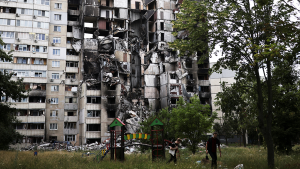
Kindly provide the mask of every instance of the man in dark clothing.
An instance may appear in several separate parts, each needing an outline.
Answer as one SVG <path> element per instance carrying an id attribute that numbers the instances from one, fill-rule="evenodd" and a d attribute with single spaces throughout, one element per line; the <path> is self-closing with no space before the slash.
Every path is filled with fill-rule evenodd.
<path id="1" fill-rule="evenodd" d="M 169 163 L 174 160 L 175 165 L 177 163 L 176 154 L 178 150 L 178 147 L 181 142 L 181 140 L 179 137 L 175 142 L 171 144 L 169 153 L 170 153 L 171 158 L 170 159 L 167 163 Z"/>
<path id="2" fill-rule="evenodd" d="M 213 137 L 209 138 L 206 144 L 206 153 L 209 153 L 212 159 L 212 163 L 211 167 L 217 168 L 217 161 L 216 146 L 218 145 L 219 150 L 220 154 L 220 158 L 221 157 L 221 153 L 220 142 L 218 138 L 217 139 L 217 134 L 215 131 L 213 134 Z"/>

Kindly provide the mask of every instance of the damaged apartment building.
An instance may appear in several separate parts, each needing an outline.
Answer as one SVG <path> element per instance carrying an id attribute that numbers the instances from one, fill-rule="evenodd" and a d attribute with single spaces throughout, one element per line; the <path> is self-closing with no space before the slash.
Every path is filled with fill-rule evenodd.
<path id="1" fill-rule="evenodd" d="M 14 37 L 3 41 L 16 47 L 19 43 L 26 52 L 19 52 L 13 57 L 21 57 L 22 61 L 17 58 L 15 63 L 0 62 L 1 71 L 5 69 L 17 72 L 16 78 L 23 77 L 29 88 L 34 89 L 29 92 L 29 100 L 16 102 L 16 108 L 20 110 L 18 117 L 24 125 L 31 125 L 30 121 L 39 126 L 38 140 L 25 140 L 29 138 L 36 138 L 35 134 L 27 135 L 29 127 L 15 126 L 25 136 L 23 142 L 35 143 L 41 141 L 71 141 L 72 144 L 79 145 L 103 141 L 109 138 L 110 123 L 118 116 L 126 125 L 126 132 L 133 133 L 139 129 L 139 123 L 148 117 L 150 113 L 154 112 L 166 107 L 173 108 L 180 96 L 188 99 L 195 94 L 199 95 L 202 104 L 211 104 L 210 86 L 208 73 L 209 65 L 209 59 L 204 60 L 204 64 L 197 64 L 197 60 L 201 57 L 201 53 L 187 57 L 179 57 L 177 51 L 173 51 L 168 47 L 168 43 L 173 41 L 177 38 L 186 38 L 184 32 L 175 37 L 171 34 L 173 30 L 171 21 L 175 19 L 182 0 L 54 0 L 45 5 L 34 5 L 40 0 L 31 0 L 30 10 L 42 9 L 40 21 L 44 21 L 47 17 L 47 25 L 43 30 L 44 40 L 36 42 L 36 37 L 41 31 L 33 28 L 21 30 L 17 30 L 18 26 L 10 26 L 15 28 L 14 35 L 26 30 L 32 39 L 18 41 L 19 37 Z M 0 6 L 15 6 L 18 12 L 18 6 L 25 6 L 29 1 L 13 0 L 6 3 L 0 1 Z M 29 17 L 22 13 L 17 16 L 16 11 L 14 17 L 35 22 L 34 16 Z M 0 24 L 0 32 L 7 31 L 6 27 Z M 36 52 L 38 47 L 39 52 L 44 50 L 45 55 Z M 34 114 L 39 117 L 29 119 Z M 42 47 L 36 45 L 44 43 Z M 35 65 L 36 61 L 39 65 Z M 36 77 L 35 73 L 39 73 Z"/>

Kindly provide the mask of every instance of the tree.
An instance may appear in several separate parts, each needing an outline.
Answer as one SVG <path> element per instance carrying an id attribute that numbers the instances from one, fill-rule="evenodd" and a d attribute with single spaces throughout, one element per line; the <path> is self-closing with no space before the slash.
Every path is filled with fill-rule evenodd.
<path id="1" fill-rule="evenodd" d="M 297 21 L 292 20 L 292 17 L 296 18 L 298 10 L 283 0 L 274 1 L 274 0 L 263 1 L 239 0 L 211 0 L 197 1 L 185 0 L 182 4 L 180 13 L 176 14 L 177 18 L 173 23 L 173 27 L 177 32 L 173 34 L 177 36 L 179 31 L 188 31 L 188 39 L 177 39 L 174 43 L 170 43 L 170 47 L 176 50 L 179 50 L 182 55 L 193 53 L 199 51 L 197 46 L 208 43 L 207 50 L 209 56 L 212 56 L 215 48 L 219 45 L 222 50 L 222 56 L 214 66 L 212 71 L 221 72 L 223 68 L 233 70 L 237 72 L 237 79 L 244 79 L 255 82 L 256 86 L 255 89 L 258 125 L 267 145 L 268 156 L 267 156 L 269 168 L 274 168 L 274 149 L 272 131 L 273 110 L 274 102 L 273 94 L 274 88 L 274 83 L 272 75 L 272 70 L 279 62 L 294 60 L 300 51 L 299 38 L 300 32 Z M 261 75 L 265 76 L 267 104 L 264 104 L 263 89 Z M 258 70 L 264 70 L 263 75 Z"/>
<path id="2" fill-rule="evenodd" d="M 188 147 L 192 152 L 194 155 L 197 149 L 197 146 L 201 139 L 205 139 L 203 136 L 208 132 L 211 130 L 214 120 L 217 119 L 217 115 L 215 112 L 211 112 L 209 104 L 205 105 L 201 104 L 200 101 L 199 96 L 195 95 L 194 96 L 190 98 L 189 102 L 184 100 L 182 97 L 178 99 L 180 100 L 176 103 L 176 108 L 173 108 L 171 112 L 172 116 L 171 117 L 170 123 L 175 126 L 175 135 L 181 138 L 186 138 L 190 139 L 191 143 Z"/>
<path id="3" fill-rule="evenodd" d="M 17 140 L 21 138 L 20 134 L 16 132 L 14 125 L 17 121 L 13 114 L 16 110 L 16 109 L 11 107 L 11 103 L 7 102 L 9 98 L 16 100 L 27 97 L 24 93 L 26 92 L 25 87 L 22 82 L 24 81 L 21 79 L 19 79 L 15 81 L 10 79 L 13 75 L 13 73 L 10 73 L 10 74 L 6 71 L 0 71 L 0 99 L 1 97 L 0 107 L 0 149 L 8 149 L 10 144 Z M 6 53 L 1 48 L 0 51 L 0 60 L 12 61 L 12 57 L 11 52 Z M 4 44 L 0 37 L 0 46 L 4 45 Z"/>
<path id="4" fill-rule="evenodd" d="M 242 135 L 244 148 L 246 145 L 246 130 L 249 130 L 251 126 L 257 124 L 256 115 L 255 113 L 257 109 L 254 103 L 255 102 L 251 96 L 251 95 L 255 94 L 252 87 L 249 89 L 242 87 L 245 86 L 253 86 L 253 84 L 249 83 L 244 80 L 240 80 L 230 86 L 224 82 L 221 84 L 222 92 L 219 92 L 216 96 L 216 100 L 215 105 L 220 107 L 220 108 L 224 114 L 224 121 L 228 127 L 231 127 L 234 132 L 238 135 Z"/>
<path id="5" fill-rule="evenodd" d="M 140 127 L 141 132 L 150 133 L 151 128 L 150 125 L 153 121 L 156 118 L 160 119 L 164 124 L 164 138 L 168 140 L 174 140 L 175 138 L 174 123 L 173 125 L 170 121 L 172 117 L 172 115 L 169 110 L 168 108 L 165 108 L 156 113 L 151 114 L 145 121 L 141 123 L 141 129 Z"/>
<path id="6" fill-rule="evenodd" d="M 276 85 L 274 92 L 274 103 L 275 101 L 273 127 L 272 133 L 274 137 L 274 143 L 276 150 L 280 153 L 285 153 L 288 155 L 292 150 L 292 146 L 293 146 L 292 142 L 297 142 L 299 139 L 300 128 L 299 124 L 300 116 L 300 107 L 299 103 L 300 99 L 299 84 L 299 72 L 295 70 L 295 66 L 290 66 L 287 62 L 282 62 L 280 66 L 276 67 L 273 72 L 274 82 Z"/>

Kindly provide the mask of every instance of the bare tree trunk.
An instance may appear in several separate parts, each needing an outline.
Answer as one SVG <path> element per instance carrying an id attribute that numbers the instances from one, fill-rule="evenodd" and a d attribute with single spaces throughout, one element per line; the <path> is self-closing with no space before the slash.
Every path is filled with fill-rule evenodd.
<path id="1" fill-rule="evenodd" d="M 270 169 L 274 168 L 274 152 L 273 141 L 271 133 L 271 117 L 268 113 L 266 116 L 263 111 L 263 99 L 261 82 L 258 69 L 258 65 L 256 63 L 255 68 L 255 73 L 257 85 L 257 90 L 258 98 L 257 102 L 258 110 L 258 117 L 259 127 L 263 134 L 265 141 L 266 139 L 268 155 L 267 160 L 268 158 L 268 165 Z M 267 125 L 265 126 L 264 120 L 265 122 L 265 116 Z M 268 87 L 270 82 L 271 81 L 268 81 Z M 269 86 L 268 88 L 268 94 L 269 92 Z M 271 87 L 270 85 L 270 90 L 272 90 Z M 268 77 L 268 78 L 269 79 L 271 76 Z M 270 105 L 271 107 L 272 109 L 272 105 Z M 270 99 L 269 102 L 270 104 Z M 268 108 L 269 110 L 269 105 Z"/>
<path id="2" fill-rule="evenodd" d="M 226 145 L 228 145 L 228 141 L 227 137 L 225 137 L 226 143 Z"/>
<path id="3" fill-rule="evenodd" d="M 266 133 L 267 139 L 266 137 L 268 152 L 268 164 L 269 168 L 273 168 L 275 167 L 274 156 L 274 150 L 272 134 L 272 115 L 273 103 L 272 90 L 272 86 L 271 64 L 269 59 L 267 62 L 267 71 L 268 77 L 267 81 L 268 91 L 268 105 L 267 120 Z"/>

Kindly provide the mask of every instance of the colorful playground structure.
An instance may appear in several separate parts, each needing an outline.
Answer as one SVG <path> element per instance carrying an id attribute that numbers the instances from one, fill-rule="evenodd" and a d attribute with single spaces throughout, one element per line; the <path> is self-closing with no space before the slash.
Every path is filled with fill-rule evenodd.
<path id="1" fill-rule="evenodd" d="M 129 146 L 136 145 L 151 147 L 152 153 L 152 160 L 154 160 L 158 158 L 163 159 L 165 159 L 165 151 L 164 142 L 167 140 L 164 140 L 164 123 L 162 122 L 157 118 L 156 117 L 150 125 L 151 127 L 151 134 L 145 133 L 129 133 L 125 134 L 124 132 L 125 128 L 125 124 L 119 119 L 117 118 L 113 120 L 114 121 L 110 124 L 110 128 L 118 127 L 121 129 L 119 130 L 111 130 L 110 133 L 110 142 L 104 147 L 102 147 L 94 159 L 98 161 L 98 162 L 104 158 L 108 153 L 109 152 L 111 152 L 111 160 L 116 160 L 123 161 L 125 160 L 124 155 L 125 150 L 125 146 Z M 133 140 L 133 139 L 137 140 L 140 139 L 147 140 L 151 141 L 151 144 L 145 144 L 141 143 L 135 144 L 128 144 L 124 145 L 126 140 Z M 121 137 L 121 143 L 117 143 L 117 140 L 120 135 Z M 158 136 L 161 135 L 160 137 Z"/>

